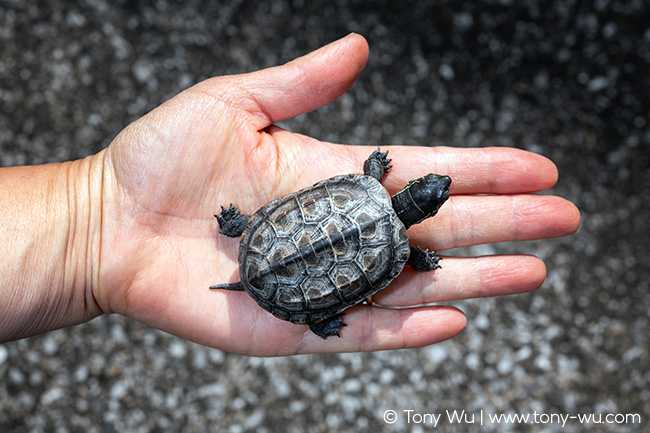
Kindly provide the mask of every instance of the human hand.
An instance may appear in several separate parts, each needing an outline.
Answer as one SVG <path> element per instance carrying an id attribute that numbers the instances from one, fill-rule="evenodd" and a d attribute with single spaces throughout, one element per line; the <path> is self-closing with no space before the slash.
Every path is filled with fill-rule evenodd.
<path id="1" fill-rule="evenodd" d="M 372 148 L 335 145 L 283 130 L 272 123 L 313 110 L 338 98 L 354 81 L 367 61 L 368 49 L 363 37 L 354 34 L 283 66 L 243 75 L 212 78 L 188 89 L 127 127 L 98 158 L 103 159 L 101 209 L 97 214 L 100 237 L 91 294 L 102 312 L 117 312 L 173 334 L 216 348 L 252 355 L 281 355 L 314 352 L 364 351 L 422 346 L 447 339 L 461 332 L 467 322 L 463 313 L 453 307 L 425 306 L 402 309 L 389 309 L 360 305 L 346 310 L 342 338 L 319 339 L 307 326 L 281 321 L 262 309 L 244 292 L 208 291 L 208 285 L 238 281 L 237 254 L 239 240 L 220 236 L 214 216 L 220 205 L 235 204 L 248 215 L 271 200 L 337 174 L 359 172 Z M 514 149 L 472 149 L 388 147 L 394 166 L 383 182 L 392 195 L 408 181 L 431 172 L 452 176 L 452 196 L 437 216 L 409 229 L 412 244 L 436 250 L 493 242 L 538 239 L 567 235 L 578 229 L 579 213 L 572 204 L 558 197 L 529 194 L 551 187 L 558 179 L 554 164 L 541 156 Z M 511 294 L 537 289 L 545 279 L 544 262 L 530 255 L 462 258 L 445 257 L 442 270 L 419 274 L 407 268 L 390 286 L 373 297 L 375 302 L 396 307 L 468 298 Z"/>

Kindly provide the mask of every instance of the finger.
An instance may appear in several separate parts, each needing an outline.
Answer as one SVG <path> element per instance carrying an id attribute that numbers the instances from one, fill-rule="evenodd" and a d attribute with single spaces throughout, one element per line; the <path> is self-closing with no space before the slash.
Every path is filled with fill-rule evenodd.
<path id="1" fill-rule="evenodd" d="M 312 332 L 307 325 L 291 323 L 277 318 L 257 305 L 244 293 L 231 292 L 220 296 L 222 302 L 227 303 L 217 308 L 214 302 L 201 302 L 193 307 L 193 321 L 184 321 L 180 327 L 172 322 L 153 318 L 159 322 L 155 326 L 166 331 L 202 344 L 244 354 L 259 356 L 280 356 L 305 353 L 324 353 L 370 351 L 419 347 L 439 342 L 454 337 L 466 327 L 466 319 L 463 313 L 456 308 L 443 306 L 413 308 L 409 309 L 391 309 L 358 305 L 345 311 L 343 317 L 344 326 L 340 332 L 341 338 L 331 337 L 324 340 Z M 208 324 L 198 327 L 197 323 Z"/>
<path id="2" fill-rule="evenodd" d="M 391 306 L 409 306 L 454 300 L 497 296 L 528 292 L 539 288 L 546 278 L 546 269 L 543 261 L 536 257 L 523 255 L 511 256 L 502 255 L 500 256 L 487 256 L 472 258 L 461 258 L 445 257 L 441 264 L 443 268 L 430 272 L 416 272 L 407 266 L 394 282 L 385 289 L 373 296 L 373 300 L 379 304 Z"/>
<path id="3" fill-rule="evenodd" d="M 497 242 L 512 241 L 534 240 L 565 236 L 575 232 L 579 228 L 580 214 L 576 207 L 570 202 L 560 197 L 530 194 L 521 195 L 477 196 L 452 196 L 436 216 L 410 228 L 409 235 L 413 244 L 435 250 L 445 250 L 451 248 Z"/>
<path id="4" fill-rule="evenodd" d="M 363 36 L 351 34 L 308 54 L 283 65 L 237 76 L 220 77 L 210 80 L 201 86 L 203 90 L 213 94 L 217 100 L 226 101 L 230 105 L 251 115 L 251 120 L 260 131 L 275 122 L 297 116 L 328 104 L 337 98 L 349 88 L 361 72 L 367 60 L 368 54 L 368 46 Z"/>
<path id="5" fill-rule="evenodd" d="M 246 88 L 265 114 L 267 125 L 305 113 L 328 104 L 345 92 L 358 77 L 366 63 L 368 56 L 368 45 L 364 38 L 357 34 L 351 34 L 315 51 L 279 67 L 259 71 L 251 76 Z"/>
<path id="6" fill-rule="evenodd" d="M 391 146 L 381 145 L 382 150 L 388 150 L 393 167 L 384 180 L 388 190 L 392 193 L 397 192 L 409 181 L 431 173 L 449 175 L 453 181 L 451 187 L 452 194 L 509 194 L 535 192 L 550 188 L 557 182 L 558 174 L 557 169 L 553 162 L 540 155 L 514 148 L 470 148 Z M 350 163 L 355 166 L 361 166 L 372 150 L 369 146 L 345 146 L 345 152 L 340 149 L 342 159 L 347 162 L 352 154 L 355 160 Z M 332 154 L 337 153 L 334 146 Z"/>
<path id="7" fill-rule="evenodd" d="M 443 341 L 458 335 L 465 327 L 467 323 L 466 317 L 460 310 L 450 307 L 423 307 L 404 309 L 389 309 L 364 305 L 350 308 L 343 317 L 346 326 L 341 329 L 341 338 L 331 337 L 325 340 L 308 331 L 305 337 L 297 347 L 297 353 L 328 353 L 389 350 L 421 347 Z"/>

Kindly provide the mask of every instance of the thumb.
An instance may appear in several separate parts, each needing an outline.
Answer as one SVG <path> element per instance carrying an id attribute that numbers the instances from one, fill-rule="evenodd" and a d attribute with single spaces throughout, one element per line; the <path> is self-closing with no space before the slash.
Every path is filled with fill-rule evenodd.
<path id="1" fill-rule="evenodd" d="M 297 116 L 328 104 L 336 99 L 348 89 L 360 74 L 368 59 L 368 44 L 361 35 L 351 34 L 319 49 L 283 65 L 233 77 L 224 77 L 235 81 L 229 83 L 242 92 L 237 95 L 231 89 L 225 97 L 236 107 L 253 115 L 255 126 L 260 130 L 275 122 Z M 221 93 L 215 88 L 216 93 Z"/>

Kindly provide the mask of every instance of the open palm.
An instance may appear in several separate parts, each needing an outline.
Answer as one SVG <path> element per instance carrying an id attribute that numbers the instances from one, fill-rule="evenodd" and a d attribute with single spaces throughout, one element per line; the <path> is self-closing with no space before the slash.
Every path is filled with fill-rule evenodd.
<path id="1" fill-rule="evenodd" d="M 126 128 L 104 152 L 99 277 L 93 295 L 104 312 L 118 312 L 165 331 L 220 349 L 255 355 L 277 355 L 298 353 L 370 350 L 423 346 L 452 337 L 465 328 L 465 316 L 454 307 L 424 306 L 396 310 L 359 305 L 346 311 L 342 338 L 320 339 L 305 326 L 283 322 L 262 309 L 244 292 L 208 291 L 209 285 L 238 281 L 237 258 L 238 240 L 218 235 L 218 225 L 212 215 L 231 202 L 250 215 L 269 201 L 337 174 L 360 172 L 372 148 L 326 143 L 281 129 L 272 124 L 327 104 L 342 94 L 354 81 L 367 61 L 367 46 L 362 37 L 351 35 L 286 65 L 244 75 L 214 78 L 190 88 Z M 553 164 L 543 157 L 514 149 L 388 148 L 394 167 L 383 182 L 392 195 L 409 180 L 433 172 L 452 176 L 452 196 L 436 217 L 410 229 L 411 243 L 437 250 L 497 241 L 535 239 L 566 235 L 576 230 L 580 217 L 574 206 L 561 198 L 529 194 L 553 186 L 558 175 Z M 394 283 L 374 297 L 378 303 L 394 306 L 408 306 L 441 301 L 521 292 L 538 288 L 546 277 L 544 263 L 531 256 L 498 256 L 474 258 L 445 258 L 442 270 L 418 274 L 407 268 Z"/>

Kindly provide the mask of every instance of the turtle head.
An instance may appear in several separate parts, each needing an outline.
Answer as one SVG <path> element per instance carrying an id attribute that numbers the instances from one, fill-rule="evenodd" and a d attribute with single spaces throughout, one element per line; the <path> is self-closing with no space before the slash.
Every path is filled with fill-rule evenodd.
<path id="1" fill-rule="evenodd" d="M 443 176 L 435 174 L 429 174 L 421 178 L 409 182 L 402 190 L 392 197 L 393 206 L 398 216 L 407 228 L 424 220 L 435 215 L 439 209 L 449 197 L 449 188 L 451 184 L 451 178 L 448 176 Z"/>

